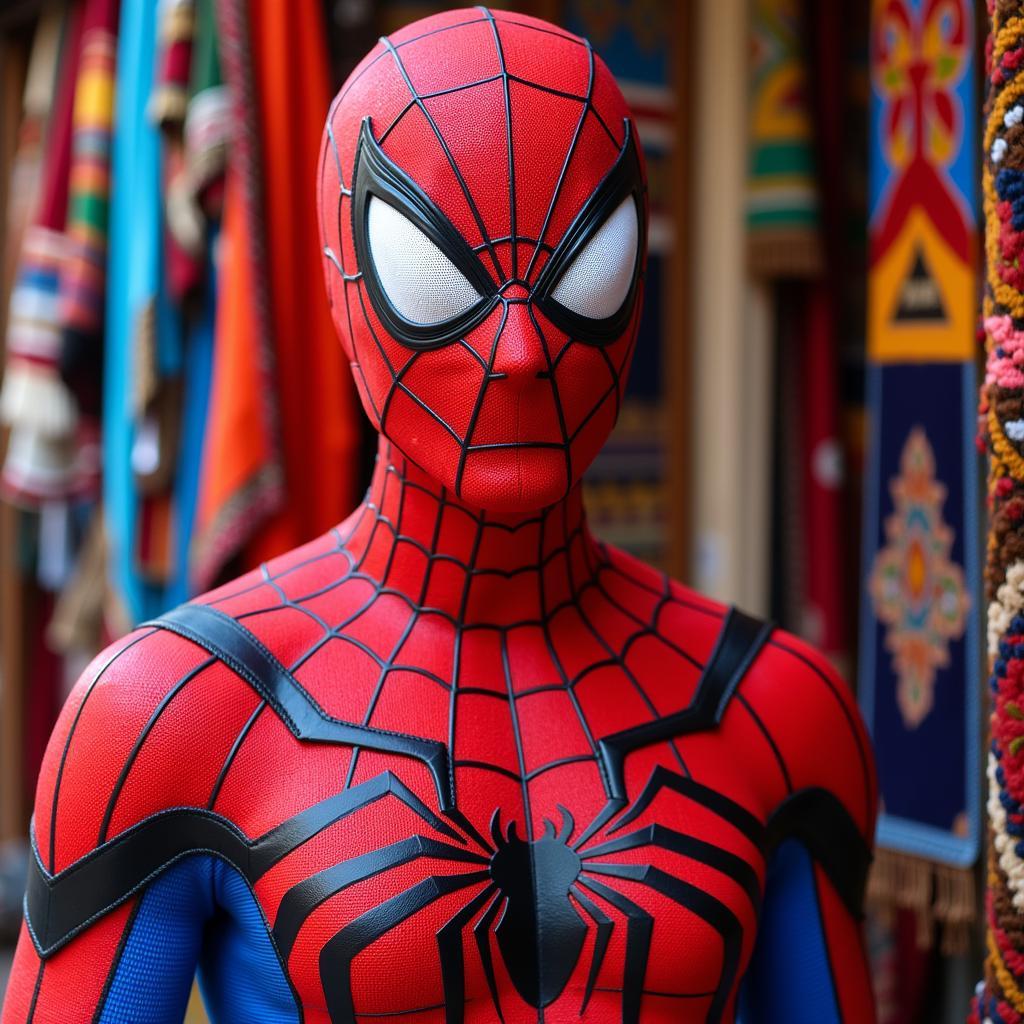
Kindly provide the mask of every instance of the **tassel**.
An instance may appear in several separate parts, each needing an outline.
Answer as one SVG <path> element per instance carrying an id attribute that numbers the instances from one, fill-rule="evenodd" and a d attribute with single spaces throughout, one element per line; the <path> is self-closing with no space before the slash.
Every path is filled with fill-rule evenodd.
<path id="1" fill-rule="evenodd" d="M 964 955 L 969 949 L 972 930 L 976 916 L 976 890 L 974 873 L 971 869 L 957 868 L 939 864 L 936 868 L 936 879 L 937 891 L 941 893 L 943 909 L 940 914 L 938 906 L 940 900 L 936 900 L 936 916 L 941 926 L 941 952 L 946 956 Z"/>
<path id="2" fill-rule="evenodd" d="M 72 434 L 77 422 L 77 407 L 73 396 L 61 380 L 55 368 L 12 358 L 5 372 L 3 386 L 0 396 L 0 418 L 5 424 L 29 430 L 49 438 L 67 437 Z"/>
<path id="3" fill-rule="evenodd" d="M 75 457 L 72 437 L 48 437 L 33 430 L 16 426 L 11 429 L 2 477 L 4 496 L 13 503 L 29 509 L 37 508 L 40 501 L 65 497 L 73 473 Z"/>
<path id="4" fill-rule="evenodd" d="M 934 945 L 935 925 L 939 926 L 941 951 L 946 955 L 956 955 L 967 951 L 977 914 L 975 881 L 972 869 L 939 864 L 908 854 L 880 848 L 876 853 L 869 880 L 867 902 L 883 921 L 889 921 L 897 908 L 910 910 L 915 914 L 917 943 L 920 949 L 929 949 Z"/>
<path id="5" fill-rule="evenodd" d="M 77 411 L 73 397 L 61 379 L 57 369 L 62 337 L 59 315 L 59 272 L 66 254 L 66 242 L 60 233 L 38 226 L 27 229 L 23 242 L 19 275 L 10 299 L 10 311 L 6 342 L 7 361 L 0 401 L 0 418 L 8 425 L 28 428 L 50 437 L 71 435 L 77 422 Z"/>

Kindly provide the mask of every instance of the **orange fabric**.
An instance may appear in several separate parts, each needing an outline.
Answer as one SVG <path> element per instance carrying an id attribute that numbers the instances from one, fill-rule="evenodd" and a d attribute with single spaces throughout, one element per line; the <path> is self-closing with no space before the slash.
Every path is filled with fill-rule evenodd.
<path id="1" fill-rule="evenodd" d="M 246 257 L 249 246 L 249 232 L 239 180 L 229 173 L 225 191 L 220 247 L 218 300 L 215 329 L 214 354 L 193 551 L 194 563 L 204 567 L 211 560 L 208 545 L 221 535 L 216 527 L 237 497 L 245 494 L 251 481 L 272 464 L 273 454 L 267 395 L 263 395 L 257 349 L 252 342 L 256 330 L 252 294 L 265 283 L 253 281 L 252 265 Z"/>
<path id="2" fill-rule="evenodd" d="M 331 94 L 325 30 L 318 4 L 282 4 L 275 0 L 253 0 L 250 7 L 254 72 L 261 105 L 264 193 L 267 198 L 267 255 L 270 275 L 271 305 L 286 487 L 286 505 L 246 548 L 248 565 L 297 545 L 338 522 L 351 508 L 354 496 L 359 429 L 352 381 L 332 324 L 323 283 L 315 198 L 319 145 Z"/>

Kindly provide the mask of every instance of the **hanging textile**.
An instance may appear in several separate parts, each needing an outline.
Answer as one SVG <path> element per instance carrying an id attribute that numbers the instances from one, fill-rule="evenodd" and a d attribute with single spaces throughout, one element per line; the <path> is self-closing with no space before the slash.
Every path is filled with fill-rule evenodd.
<path id="1" fill-rule="evenodd" d="M 989 797 L 989 835 L 986 907 L 986 972 L 971 1020 L 998 1024 L 1017 1024 L 1024 1013 L 1024 938 L 1021 927 L 1024 900 L 1024 716 L 1022 696 L 1024 677 L 1024 430 L 1024 194 L 1024 4 L 1019 0 L 989 5 L 990 24 L 982 182 L 984 204 L 986 270 L 983 309 L 987 363 L 980 410 L 982 428 L 990 456 L 988 486 L 989 513 L 986 578 L 991 705 L 991 742 L 988 759 Z"/>
<path id="2" fill-rule="evenodd" d="M 242 323 L 254 322 L 257 344 L 267 323 L 273 363 L 253 344 L 253 334 L 218 329 L 218 345 L 210 410 L 211 431 L 204 459 L 198 535 L 194 552 L 197 584 L 205 586 L 232 555 L 239 552 L 244 566 L 259 562 L 325 531 L 349 511 L 353 498 L 359 431 L 353 387 L 333 326 L 322 280 L 313 188 L 321 133 L 330 95 L 323 17 L 315 4 L 291 8 L 266 0 L 244 5 L 235 0 L 221 9 L 227 81 L 245 83 L 245 65 L 251 67 L 253 90 L 237 94 L 258 116 L 257 161 L 242 167 L 237 181 L 230 175 L 227 188 L 240 187 L 242 196 L 226 198 L 225 237 L 233 252 L 250 252 L 249 262 L 228 260 L 232 273 L 253 275 L 246 291 L 225 280 L 224 311 Z M 257 237 L 258 220 L 248 215 L 256 191 L 263 193 L 264 238 Z M 279 503 L 278 449 L 289 501 Z M 261 281 L 268 281 L 267 309 L 257 304 Z M 252 386 L 269 375 L 274 390 Z M 256 428 L 243 435 L 233 417 Z M 221 337 L 234 347 L 222 352 Z M 276 409 L 267 403 L 276 394 Z M 259 519 L 277 506 L 268 520 Z M 243 14 L 248 13 L 248 37 Z"/>
<path id="3" fill-rule="evenodd" d="M 196 26 L 194 0 L 165 0 L 160 9 L 160 56 L 158 76 L 149 107 L 150 117 L 162 128 L 162 186 L 165 199 L 164 271 L 171 299 L 179 306 L 198 288 L 202 278 L 202 260 L 206 237 L 202 215 L 194 203 L 187 182 L 184 151 L 183 127 L 189 104 L 189 83 Z"/>
<path id="4" fill-rule="evenodd" d="M 80 66 L 74 94 L 65 255 L 60 272 L 58 313 L 62 335 L 59 364 L 62 380 L 74 396 L 79 416 L 75 444 L 75 479 L 72 491 L 76 496 L 96 500 L 100 489 L 99 424 L 102 385 L 102 338 L 111 148 L 118 7 L 116 0 L 86 0 L 84 7 Z"/>
<path id="5" fill-rule="evenodd" d="M 971 600 L 980 587 L 976 516 L 977 456 L 974 443 L 975 261 L 973 5 L 965 0 L 876 0 L 872 9 L 871 41 L 872 123 L 869 196 L 868 412 L 869 450 L 865 472 L 864 569 L 859 698 L 875 745 L 883 801 L 871 895 L 881 905 L 903 905 L 916 911 L 921 944 L 931 942 L 933 918 L 941 923 L 944 950 L 963 949 L 974 907 L 972 867 L 979 851 L 980 819 L 976 781 L 979 768 L 978 695 L 979 615 Z"/>
<path id="6" fill-rule="evenodd" d="M 280 425 L 288 502 L 246 549 L 247 564 L 262 561 L 322 533 L 348 515 L 355 502 L 356 458 L 363 415 L 357 409 L 354 384 L 332 322 L 325 289 L 313 184 L 317 180 L 320 143 L 331 94 L 323 10 L 318 3 L 287 7 L 273 0 L 255 0 L 250 5 L 261 124 L 261 152 L 266 174 L 266 215 L 277 389 L 280 399 Z"/>
<path id="7" fill-rule="evenodd" d="M 249 6 L 242 0 L 221 0 L 217 14 L 224 76 L 228 89 L 231 157 L 224 184 L 220 282 L 208 423 L 203 446 L 195 529 L 190 552 L 192 577 L 197 589 L 209 586 L 221 570 L 280 507 L 284 499 L 275 354 L 270 306 L 270 283 L 264 215 L 265 203 L 257 92 L 253 69 Z"/>
<path id="8" fill-rule="evenodd" d="M 169 553 L 163 556 L 165 572 L 156 573 L 150 568 L 160 560 L 154 551 L 170 552 L 177 541 L 174 519 L 167 504 L 146 504 L 138 488 L 137 471 L 172 457 L 164 448 L 158 421 L 146 420 L 162 382 L 180 375 L 183 353 L 180 321 L 168 298 L 162 272 L 163 260 L 159 129 L 148 113 L 157 59 L 157 22 L 155 5 L 122 0 L 117 62 L 121 71 L 117 81 L 107 291 L 107 323 L 104 368 L 103 441 L 103 496 L 111 579 L 124 610 L 125 626 L 160 612 L 178 596 L 185 598 L 187 589 L 172 585 Z"/>
<path id="9" fill-rule="evenodd" d="M 69 13 L 60 45 L 61 55 L 44 149 L 43 174 L 36 211 L 23 239 L 7 325 L 6 363 L 0 401 L 0 419 L 11 428 L 2 475 L 3 490 L 8 498 L 33 509 L 50 500 L 62 500 L 72 487 L 74 472 L 74 432 L 78 421 L 75 400 L 58 374 L 62 339 L 59 311 L 59 286 L 61 270 L 68 251 L 65 230 L 67 213 L 73 105 L 81 47 L 83 20 L 77 5 Z"/>
<path id="10" fill-rule="evenodd" d="M 754 277 L 804 277 L 818 274 L 822 266 L 817 183 L 815 179 L 813 126 L 807 93 L 807 71 L 803 52 L 800 0 L 754 0 L 750 21 L 751 67 L 747 230 L 749 267 Z"/>
<path id="11" fill-rule="evenodd" d="M 202 208 L 208 217 L 219 213 L 228 158 L 232 116 L 230 92 L 223 80 L 219 38 L 214 0 L 197 0 L 195 18 L 195 33 L 189 79 L 189 100 L 183 125 L 187 182 L 189 192 L 194 202 Z"/>

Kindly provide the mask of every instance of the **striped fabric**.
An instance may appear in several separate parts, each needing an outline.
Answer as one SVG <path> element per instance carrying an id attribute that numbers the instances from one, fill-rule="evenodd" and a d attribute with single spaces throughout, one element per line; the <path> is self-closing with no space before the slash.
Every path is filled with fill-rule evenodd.
<path id="1" fill-rule="evenodd" d="M 747 191 L 748 254 L 750 269 L 759 278 L 814 277 L 823 269 L 819 230 L 819 201 L 815 171 L 812 119 L 807 94 L 807 70 L 804 59 L 800 3 L 795 0 L 755 0 L 751 7 L 750 150 Z"/>
<path id="2" fill-rule="evenodd" d="M 72 127 L 72 145 L 67 224 L 68 255 L 60 277 L 60 318 L 65 330 L 98 345 L 102 327 L 110 183 L 110 163 L 114 102 L 116 39 L 118 9 L 116 0 L 87 0 L 79 76 L 75 91 Z"/>
<path id="3" fill-rule="evenodd" d="M 73 93 L 77 78 L 84 22 L 78 8 L 72 8 L 64 27 L 52 106 L 46 137 L 43 177 L 34 219 L 24 236 L 7 327 L 6 360 L 0 403 L 0 420 L 12 429 L 0 482 L 8 499 L 30 506 L 65 495 L 74 488 L 73 434 L 78 421 L 75 401 L 59 377 L 60 329 L 58 314 L 59 274 L 66 255 L 65 227 L 68 197 Z"/>

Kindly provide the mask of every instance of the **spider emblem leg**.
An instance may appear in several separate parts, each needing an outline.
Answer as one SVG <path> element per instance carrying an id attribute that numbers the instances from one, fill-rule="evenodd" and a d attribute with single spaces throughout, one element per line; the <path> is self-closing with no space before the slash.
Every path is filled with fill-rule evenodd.
<path id="1" fill-rule="evenodd" d="M 619 910 L 626 919 L 626 943 L 623 987 L 622 1024 L 635 1024 L 639 1019 L 641 997 L 653 930 L 653 918 L 646 911 L 614 889 L 595 879 L 581 879 L 580 884 Z M 584 997 L 584 1005 L 588 1002 L 593 992 L 601 965 L 596 951 Z"/>
<path id="2" fill-rule="evenodd" d="M 485 870 L 454 875 L 431 876 L 359 916 L 326 943 L 320 955 L 320 975 L 332 1021 L 342 1024 L 355 1024 L 356 1018 L 351 989 L 351 965 L 357 954 L 407 919 L 445 896 L 483 882 L 490 882 L 489 872 Z M 446 1020 L 452 1024 L 462 1021 L 464 1005 L 464 976 L 460 935 L 462 926 L 486 901 L 494 889 L 490 885 L 479 893 L 443 927 L 438 935 L 442 966 L 448 970 L 444 981 L 446 1000 Z M 452 935 L 459 940 L 458 950 L 452 949 Z M 457 931 L 446 930 L 458 922 Z"/>
<path id="3" fill-rule="evenodd" d="M 744 928 L 733 910 L 711 893 L 652 864 L 617 862 L 610 855 L 646 849 L 659 849 L 708 867 L 735 882 L 745 893 L 756 916 L 760 901 L 760 880 L 754 865 L 732 851 L 656 822 L 619 833 L 667 789 L 698 802 L 763 849 L 763 826 L 743 807 L 690 779 L 658 767 L 636 799 L 624 811 L 622 801 L 613 801 L 571 842 L 576 827 L 570 812 L 560 805 L 561 828 L 548 821 L 538 839 L 521 839 L 514 820 L 503 827 L 497 809 L 490 822 L 490 842 L 472 829 L 479 851 L 418 835 L 342 863 L 295 887 L 285 898 L 279 918 L 305 919 L 301 912 L 358 881 L 421 858 L 478 865 L 478 870 L 429 876 L 357 917 L 330 939 L 320 954 L 320 974 L 332 1019 L 353 1024 L 356 1018 L 351 986 L 351 967 L 358 954 L 404 921 L 442 899 L 463 890 L 476 889 L 436 933 L 447 1023 L 460 1024 L 464 1016 L 465 994 L 464 932 L 470 926 L 496 1014 L 504 1021 L 493 957 L 492 935 L 512 983 L 523 1001 L 540 1011 L 560 997 L 580 962 L 590 924 L 596 929 L 579 1013 L 584 1012 L 597 986 L 618 914 L 624 922 L 626 934 L 622 989 L 623 1024 L 638 1024 L 654 925 L 652 914 L 614 884 L 616 879 L 654 891 L 707 922 L 722 938 L 723 956 L 719 979 L 708 1009 L 708 1022 L 721 1021 L 739 970 Z M 282 930 L 280 939 L 288 950 L 296 934 Z"/>

